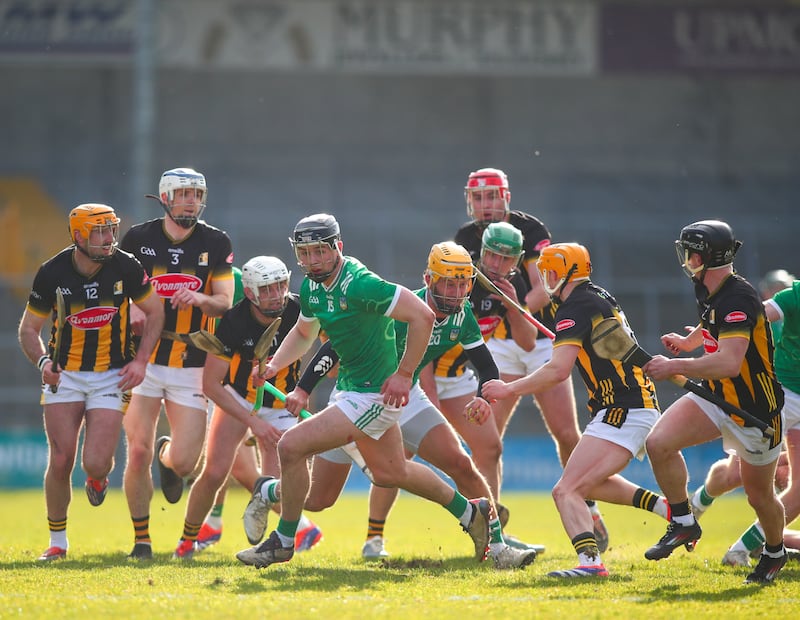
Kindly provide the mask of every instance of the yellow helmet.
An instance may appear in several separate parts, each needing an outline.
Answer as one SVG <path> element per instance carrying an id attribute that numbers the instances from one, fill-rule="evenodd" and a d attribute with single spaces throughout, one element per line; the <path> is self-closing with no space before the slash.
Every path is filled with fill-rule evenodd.
<path id="1" fill-rule="evenodd" d="M 118 237 L 120 220 L 112 207 L 102 204 L 90 203 L 77 206 L 69 213 L 69 228 L 71 239 L 78 249 L 93 260 L 98 261 L 107 260 L 116 250 L 118 246 Z M 93 230 L 110 231 L 111 235 L 110 242 L 107 238 L 102 239 L 103 243 L 99 245 L 91 245 L 90 237 Z M 81 236 L 86 242 L 86 248 L 82 247 L 75 238 L 76 232 L 80 232 Z M 94 249 L 96 253 L 89 251 Z"/>
<path id="2" fill-rule="evenodd" d="M 584 246 L 577 243 L 561 243 L 549 245 L 543 248 L 537 262 L 537 266 L 545 289 L 550 296 L 554 296 L 566 283 L 588 280 L 591 274 L 592 268 L 589 252 Z M 558 277 L 558 281 L 554 287 L 548 286 L 546 274 L 550 271 L 554 271 Z"/>
<path id="3" fill-rule="evenodd" d="M 469 252 L 463 247 L 451 241 L 433 244 L 429 255 L 426 273 L 429 292 L 436 308 L 441 312 L 447 314 L 453 314 L 461 310 L 466 299 L 471 292 L 476 274 Z"/>

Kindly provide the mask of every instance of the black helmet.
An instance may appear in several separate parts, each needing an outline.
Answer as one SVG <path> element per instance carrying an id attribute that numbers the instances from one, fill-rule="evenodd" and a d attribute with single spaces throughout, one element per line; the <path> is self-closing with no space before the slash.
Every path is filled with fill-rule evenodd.
<path id="1" fill-rule="evenodd" d="M 741 241 L 735 239 L 734 233 L 728 224 L 719 220 L 702 220 L 689 225 L 682 229 L 679 240 L 675 242 L 679 260 L 685 267 L 690 252 L 699 254 L 703 262 L 702 270 L 718 268 L 732 263 L 735 255 L 741 245 Z"/>
<path id="2" fill-rule="evenodd" d="M 308 216 L 302 219 L 296 224 L 290 241 L 298 261 L 298 265 L 307 277 L 316 282 L 323 282 L 336 271 L 341 261 L 342 256 L 337 243 L 341 238 L 339 224 L 332 215 L 322 213 Z M 324 267 L 322 271 L 306 263 L 312 246 L 328 246 L 336 252 L 336 258 L 328 267 Z"/>
<path id="3" fill-rule="evenodd" d="M 294 229 L 292 238 L 290 240 L 293 246 L 324 242 L 332 246 L 335 242 L 341 238 L 339 225 L 334 216 L 323 213 L 308 216 L 300 220 L 296 225 Z"/>

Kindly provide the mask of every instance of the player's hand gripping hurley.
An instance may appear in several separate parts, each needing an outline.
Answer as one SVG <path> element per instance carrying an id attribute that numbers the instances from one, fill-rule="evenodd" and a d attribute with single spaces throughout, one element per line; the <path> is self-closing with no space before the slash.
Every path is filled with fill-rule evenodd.
<path id="1" fill-rule="evenodd" d="M 265 330 L 257 342 L 254 348 L 254 357 L 258 362 L 258 367 L 259 375 L 263 373 L 275 335 L 280 327 L 281 321 L 281 317 L 277 317 Z M 264 385 L 257 387 L 256 399 L 250 415 L 253 415 L 260 410 L 263 404 L 264 389 Z"/>
<path id="2" fill-rule="evenodd" d="M 613 318 L 606 318 L 593 328 L 591 338 L 592 346 L 596 354 L 601 358 L 615 360 L 641 367 L 651 360 L 652 356 L 638 345 L 625 330 L 620 322 Z M 675 375 L 670 378 L 671 382 L 718 406 L 726 413 L 731 416 L 737 416 L 760 429 L 764 437 L 774 438 L 774 429 L 762 420 L 726 401 L 710 390 L 682 375 Z"/>
<path id="3" fill-rule="evenodd" d="M 548 328 L 534 317 L 521 305 L 516 301 L 511 298 L 500 289 L 484 274 L 476 266 L 475 271 L 478 283 L 487 290 L 501 298 L 520 312 L 525 319 L 551 340 L 555 339 L 555 334 Z"/>

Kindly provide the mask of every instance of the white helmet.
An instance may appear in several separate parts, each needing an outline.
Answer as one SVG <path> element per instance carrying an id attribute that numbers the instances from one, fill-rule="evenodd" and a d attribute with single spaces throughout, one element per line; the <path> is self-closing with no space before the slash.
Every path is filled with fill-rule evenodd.
<path id="1" fill-rule="evenodd" d="M 286 296 L 284 296 L 283 304 L 279 310 L 273 310 L 265 311 L 258 306 L 258 301 L 260 296 L 259 287 L 282 282 L 288 282 L 291 275 L 283 261 L 273 256 L 257 256 L 247 261 L 242 268 L 242 284 L 244 289 L 250 291 L 256 300 L 255 304 L 265 316 L 279 316 L 284 310 L 286 303 Z"/>
<path id="2" fill-rule="evenodd" d="M 176 168 L 163 172 L 159 184 L 159 197 L 161 202 L 170 218 L 183 228 L 192 228 L 201 217 L 206 206 L 207 194 L 207 187 L 204 175 L 191 168 Z M 184 188 L 193 188 L 200 192 L 200 204 L 196 214 L 189 216 L 174 216 L 171 211 L 175 205 L 174 201 L 175 191 Z"/>

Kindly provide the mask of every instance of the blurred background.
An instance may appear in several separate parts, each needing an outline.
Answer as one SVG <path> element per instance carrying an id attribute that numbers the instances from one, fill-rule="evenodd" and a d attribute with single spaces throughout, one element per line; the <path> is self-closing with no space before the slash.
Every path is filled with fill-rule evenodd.
<path id="1" fill-rule="evenodd" d="M 466 219 L 463 189 L 469 172 L 489 165 L 509 174 L 513 207 L 543 219 L 556 241 L 578 241 L 590 248 L 595 280 L 619 298 L 644 348 L 660 353 L 659 335 L 696 322 L 692 287 L 678 266 L 672 243 L 684 225 L 704 218 L 726 219 L 744 244 L 735 261 L 738 271 L 753 282 L 775 267 L 798 273 L 797 243 L 800 146 L 800 4 L 794 1 L 521 0 L 0 0 L 0 235 L 0 485 L 19 479 L 19 470 L 43 471 L 38 374 L 18 349 L 16 330 L 36 268 L 68 243 L 66 214 L 80 202 L 113 204 L 125 227 L 163 214 L 144 194 L 155 193 L 163 169 L 190 165 L 206 175 L 209 191 L 205 220 L 230 234 L 238 266 L 256 254 L 273 254 L 294 265 L 287 238 L 298 218 L 322 210 L 336 215 L 342 227 L 345 250 L 388 279 L 417 288 L 431 244 L 450 238 Z M 524 400 L 509 431 L 528 456 L 533 439 L 555 456 L 532 400 Z M 668 384 L 658 384 L 664 407 L 678 395 Z M 585 421 L 585 388 L 576 378 L 579 415 Z"/>

